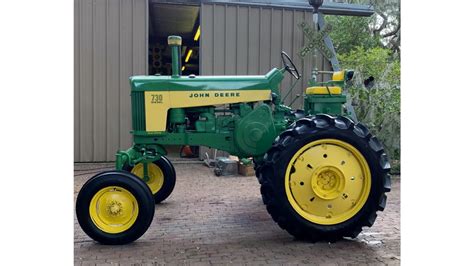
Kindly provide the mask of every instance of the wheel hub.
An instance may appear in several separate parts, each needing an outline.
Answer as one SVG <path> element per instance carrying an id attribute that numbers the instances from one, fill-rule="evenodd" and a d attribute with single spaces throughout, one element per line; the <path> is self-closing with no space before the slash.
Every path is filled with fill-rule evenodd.
<path id="1" fill-rule="evenodd" d="M 311 180 L 311 184 L 313 192 L 321 199 L 328 200 L 336 198 L 343 192 L 344 188 L 344 175 L 338 168 L 333 166 L 328 165 L 317 168 L 313 173 Z"/>
<path id="2" fill-rule="evenodd" d="M 112 200 L 107 207 L 107 212 L 112 216 L 117 216 L 121 214 L 122 212 L 122 203 L 115 200 Z"/>

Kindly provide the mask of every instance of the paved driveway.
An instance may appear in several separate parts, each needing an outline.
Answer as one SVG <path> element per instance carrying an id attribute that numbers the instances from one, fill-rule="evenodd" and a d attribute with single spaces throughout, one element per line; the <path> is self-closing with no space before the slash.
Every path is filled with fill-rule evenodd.
<path id="1" fill-rule="evenodd" d="M 297 241 L 285 231 L 279 228 L 267 212 L 261 200 L 258 182 L 255 177 L 216 177 L 211 170 L 197 162 L 175 162 L 177 181 L 174 192 L 166 201 L 156 206 L 155 217 L 148 231 L 136 242 L 123 246 L 107 246 L 98 244 L 90 239 L 80 228 L 75 217 L 74 260 L 76 265 L 126 265 L 199 264 L 203 265 L 214 264 L 238 264 L 256 265 L 267 264 L 298 264 L 343 265 L 379 264 L 400 265 L 400 178 L 394 178 L 386 209 L 378 218 L 372 228 L 366 228 L 356 240 L 343 240 L 336 243 L 309 243 Z M 75 198 L 83 183 L 97 172 L 112 168 L 114 164 L 75 164 Z"/>

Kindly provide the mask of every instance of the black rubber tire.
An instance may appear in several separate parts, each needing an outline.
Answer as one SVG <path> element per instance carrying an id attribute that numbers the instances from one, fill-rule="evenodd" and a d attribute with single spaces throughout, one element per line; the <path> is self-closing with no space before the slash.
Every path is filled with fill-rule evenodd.
<path id="1" fill-rule="evenodd" d="M 159 191 L 153 195 L 156 204 L 160 203 L 170 196 L 175 187 L 176 179 L 176 172 L 174 167 L 168 158 L 162 155 L 161 158 L 153 162 L 155 164 L 163 171 L 164 177 L 164 181 L 163 185 Z M 130 173 L 133 168 L 134 167 L 127 165 L 122 169 Z"/>
<path id="2" fill-rule="evenodd" d="M 172 170 L 172 174 L 174 177 L 175 180 L 176 178 L 176 172 L 174 167 L 170 160 L 165 156 L 161 156 L 162 159 L 167 162 L 167 163 L 171 169 Z"/>
<path id="3" fill-rule="evenodd" d="M 253 161 L 255 174 L 261 184 L 260 180 L 259 175 L 260 177 L 260 171 L 261 167 L 263 164 L 263 160 L 256 160 L 254 157 Z"/>
<path id="4" fill-rule="evenodd" d="M 368 129 L 360 123 L 356 124 L 347 117 L 334 117 L 327 115 L 317 115 L 301 119 L 292 124 L 290 128 L 278 136 L 269 151 L 265 155 L 263 161 L 258 167 L 259 174 L 258 178 L 261 186 L 262 199 L 274 221 L 283 229 L 287 231 L 297 239 L 314 242 L 323 240 L 333 242 L 345 237 L 355 238 L 361 231 L 363 226 L 372 226 L 377 216 L 377 211 L 382 211 L 385 207 L 387 198 L 385 193 L 390 191 L 391 183 L 389 172 L 390 168 L 388 157 L 379 141 L 369 133 Z M 313 223 L 300 216 L 292 207 L 287 198 L 285 190 L 285 172 L 292 157 L 299 149 L 309 142 L 325 138 L 329 138 L 341 140 L 354 146 L 365 158 L 369 166 L 371 174 L 371 187 L 367 201 L 359 212 L 349 219 L 341 223 L 332 225 L 322 225 Z"/>
<path id="5" fill-rule="evenodd" d="M 78 193 L 76 204 L 76 215 L 80 226 L 87 235 L 96 241 L 102 244 L 113 245 L 118 245 L 130 243 L 141 237 L 149 227 L 153 219 L 155 209 L 153 196 L 148 186 L 141 179 L 130 173 L 123 171 L 108 171 L 97 174 L 86 182 Z M 94 195 L 101 189 L 108 186 L 119 186 L 128 190 L 137 200 L 139 210 L 137 220 L 130 228 L 123 232 L 115 234 L 104 232 L 95 225 L 90 216 L 89 209 L 90 203 Z"/>

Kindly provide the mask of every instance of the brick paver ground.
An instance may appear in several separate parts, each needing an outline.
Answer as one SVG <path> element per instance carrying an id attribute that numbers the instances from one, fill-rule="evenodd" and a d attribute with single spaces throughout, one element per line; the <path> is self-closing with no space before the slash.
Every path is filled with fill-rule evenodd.
<path id="1" fill-rule="evenodd" d="M 369 264 L 377 264 L 400 265 L 400 178 L 394 178 L 385 211 L 381 213 L 372 228 L 365 228 L 356 240 L 343 240 L 336 243 L 310 243 L 297 241 L 272 220 L 261 200 L 258 182 L 255 177 L 216 177 L 211 170 L 199 163 L 175 162 L 177 177 L 176 186 L 171 196 L 161 204 L 156 205 L 155 217 L 148 231 L 136 242 L 122 246 L 105 246 L 92 241 L 80 228 L 75 217 L 74 260 L 76 265 L 126 265 L 199 264 L 203 265 L 214 264 L 245 264 L 249 265 L 274 264 L 360 265 Z M 112 168 L 113 164 L 75 164 L 75 197 L 85 181 L 97 172 Z"/>

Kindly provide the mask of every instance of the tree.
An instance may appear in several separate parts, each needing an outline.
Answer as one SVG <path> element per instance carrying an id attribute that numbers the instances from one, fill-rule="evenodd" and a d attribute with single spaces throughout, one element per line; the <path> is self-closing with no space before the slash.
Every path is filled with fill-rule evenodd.
<path id="1" fill-rule="evenodd" d="M 375 135 L 384 143 L 389 155 L 397 164 L 400 157 L 400 63 L 398 59 L 393 60 L 390 54 L 390 49 L 378 47 L 366 50 L 361 47 L 357 47 L 347 54 L 340 54 L 339 59 L 342 67 L 346 69 L 355 69 L 355 75 L 350 91 L 355 109 L 358 119 L 368 126 Z M 374 86 L 368 89 L 364 86 L 363 81 L 370 76 L 374 77 L 375 81 Z"/>
<path id="2" fill-rule="evenodd" d="M 400 0 L 370 0 L 370 3 L 374 6 L 375 14 L 375 20 L 370 27 L 372 28 L 372 32 L 374 36 L 378 36 L 382 42 L 385 47 L 390 49 L 398 55 L 400 51 L 400 30 L 401 26 L 400 21 Z"/>
<path id="3" fill-rule="evenodd" d="M 399 0 L 373 0 L 365 1 L 349 0 L 348 3 L 369 3 L 373 5 L 376 14 L 370 17 L 326 16 L 327 22 L 332 25 L 333 29 L 330 35 L 333 41 L 342 68 L 357 70 L 350 89 L 351 99 L 354 105 L 358 119 L 369 127 L 374 134 L 382 141 L 391 159 L 394 172 L 399 172 L 400 144 L 400 15 Z M 366 88 L 363 81 L 372 75 L 375 81 L 373 87 Z"/>
<path id="4" fill-rule="evenodd" d="M 346 3 L 369 4 L 373 6 L 375 13 L 372 17 L 335 16 L 326 16 L 327 22 L 332 25 L 334 29 L 330 34 L 335 44 L 336 51 L 339 53 L 346 53 L 356 46 L 361 46 L 367 49 L 378 47 L 382 47 L 390 49 L 393 53 L 393 55 L 398 56 L 400 51 L 400 4 L 399 0 L 374 0 L 364 1 L 350 0 Z"/>
<path id="5" fill-rule="evenodd" d="M 332 25 L 333 29 L 329 34 L 333 41 L 335 49 L 339 54 L 344 54 L 350 52 L 354 47 L 359 46 L 368 49 L 382 46 L 378 36 L 374 36 L 369 26 L 371 22 L 372 18 L 362 17 L 340 16 L 326 16 L 327 23 Z"/>

